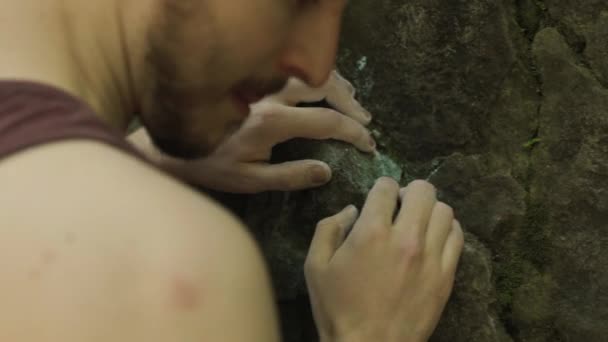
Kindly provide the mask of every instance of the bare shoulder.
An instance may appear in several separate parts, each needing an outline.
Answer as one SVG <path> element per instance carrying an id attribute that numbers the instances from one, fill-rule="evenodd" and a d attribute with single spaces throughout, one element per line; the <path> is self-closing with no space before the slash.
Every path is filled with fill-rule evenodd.
<path id="1" fill-rule="evenodd" d="M 85 141 L 72 141 L 52 144 L 32 149 L 0 161 L 0 270 L 3 281 L 0 285 L 0 301 L 7 303 L 0 311 L 0 321 L 7 322 L 5 330 L 0 330 L 0 340 L 34 340 L 38 337 L 67 341 L 145 340 L 150 341 L 186 340 L 277 340 L 275 312 L 267 274 L 256 246 L 240 222 L 213 201 L 140 161 L 103 144 Z M 241 331 L 230 327 L 239 326 Z"/>

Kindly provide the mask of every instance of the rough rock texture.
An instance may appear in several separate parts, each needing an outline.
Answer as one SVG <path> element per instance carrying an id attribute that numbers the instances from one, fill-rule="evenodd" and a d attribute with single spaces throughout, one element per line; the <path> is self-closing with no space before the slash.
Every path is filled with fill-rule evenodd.
<path id="1" fill-rule="evenodd" d="M 320 160 L 327 161 L 332 168 L 335 176 L 330 184 L 316 191 L 305 191 L 290 193 L 268 193 L 255 196 L 250 199 L 245 214 L 246 221 L 250 227 L 255 227 L 254 231 L 267 254 L 278 294 L 281 299 L 294 299 L 306 293 L 306 288 L 302 274 L 302 267 L 317 222 L 322 218 L 333 215 L 352 203 L 361 204 L 378 177 L 387 176 L 400 180 L 402 175 L 400 167 L 388 158 L 380 154 L 373 156 L 354 151 L 351 147 L 339 142 L 324 144 L 317 142 L 294 141 L 274 151 L 274 157 L 280 159 L 290 158 L 300 159 L 313 155 Z"/>
<path id="2" fill-rule="evenodd" d="M 297 141 L 283 145 L 275 156 L 279 161 L 303 157 L 325 159 L 335 168 L 336 180 L 320 190 L 286 194 L 265 194 L 253 197 L 245 204 L 244 217 L 260 240 L 269 259 L 280 296 L 286 342 L 314 341 L 314 332 L 301 268 L 315 222 L 351 203 L 360 205 L 374 177 L 393 174 L 404 184 L 415 178 L 430 179 L 439 189 L 441 198 L 454 206 L 468 234 L 455 291 L 432 341 L 608 341 L 608 134 L 608 0 L 358 0 L 352 2 L 346 18 L 339 66 L 360 91 L 359 97 L 375 116 L 373 127 L 380 145 L 381 157 L 367 157 L 341 144 L 322 144 Z"/>

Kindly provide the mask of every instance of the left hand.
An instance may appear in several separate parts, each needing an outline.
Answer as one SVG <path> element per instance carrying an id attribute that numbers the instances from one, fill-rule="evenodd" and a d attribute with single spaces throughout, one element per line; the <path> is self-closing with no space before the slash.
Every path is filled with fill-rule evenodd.
<path id="1" fill-rule="evenodd" d="M 301 160 L 275 164 L 269 164 L 272 148 L 276 145 L 294 138 L 323 139 L 337 139 L 352 144 L 363 152 L 375 152 L 375 143 L 369 132 L 365 127 L 371 120 L 371 115 L 354 99 L 355 91 L 353 86 L 334 70 L 324 87 L 314 89 L 295 79 L 291 79 L 281 92 L 268 97 L 253 105 L 251 113 L 239 130 L 229 137 L 209 156 L 202 159 L 190 161 L 178 160 L 165 156 L 153 158 L 179 177 L 192 184 L 223 192 L 246 193 L 254 193 L 266 191 L 294 191 L 323 185 L 331 179 L 331 170 L 326 163 L 315 160 Z M 139 130 L 130 139 L 149 152 L 151 144 L 144 130 Z M 325 99 L 335 110 L 324 108 L 298 108 L 293 105 L 303 102 L 317 102 Z"/>

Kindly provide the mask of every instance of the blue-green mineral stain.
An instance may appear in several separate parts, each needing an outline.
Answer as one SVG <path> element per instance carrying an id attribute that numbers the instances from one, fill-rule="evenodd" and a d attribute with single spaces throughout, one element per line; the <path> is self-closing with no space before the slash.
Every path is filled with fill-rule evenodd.
<path id="1" fill-rule="evenodd" d="M 389 157 L 380 152 L 376 152 L 372 154 L 360 152 L 356 150 L 352 147 L 342 143 L 335 142 L 327 145 L 318 150 L 315 158 L 324 161 L 329 164 L 333 171 L 334 182 L 340 183 L 343 191 L 366 193 L 372 188 L 378 178 L 386 176 L 394 179 L 398 182 L 401 182 L 402 171 L 398 164 Z"/>
<path id="2" fill-rule="evenodd" d="M 400 182 L 402 177 L 402 171 L 398 164 L 386 155 L 378 152 L 372 154 L 361 152 L 349 144 L 335 141 L 312 141 L 300 139 L 281 146 L 274 151 L 275 162 L 306 159 L 314 159 L 326 162 L 332 169 L 332 180 L 326 185 L 316 188 L 288 193 L 277 192 L 253 196 L 248 203 L 245 216 L 245 220 L 255 233 L 270 263 L 279 297 L 292 299 L 306 292 L 306 288 L 301 269 L 316 225 L 319 220 L 334 215 L 350 204 L 362 207 L 368 193 L 378 178 L 385 176 L 391 177 Z"/>
<path id="3" fill-rule="evenodd" d="M 377 151 L 373 156 L 363 156 L 362 160 L 355 159 L 356 164 L 352 166 L 356 169 L 346 173 L 346 174 L 351 176 L 352 184 L 358 187 L 361 191 L 365 192 L 369 191 L 380 177 L 390 177 L 399 182 L 401 181 L 402 171 L 400 167 L 389 157 Z"/>

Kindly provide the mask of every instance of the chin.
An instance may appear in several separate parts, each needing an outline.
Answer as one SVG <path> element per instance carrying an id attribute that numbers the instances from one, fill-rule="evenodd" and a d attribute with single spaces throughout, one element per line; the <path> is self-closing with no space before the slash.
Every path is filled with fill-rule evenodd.
<path id="1" fill-rule="evenodd" d="M 182 139 L 175 139 L 163 137 L 151 137 L 154 144 L 160 151 L 169 156 L 176 158 L 187 160 L 192 160 L 204 157 L 212 153 L 218 145 L 216 144 L 205 143 L 203 144 L 199 143 L 195 144 L 187 142 Z"/>

